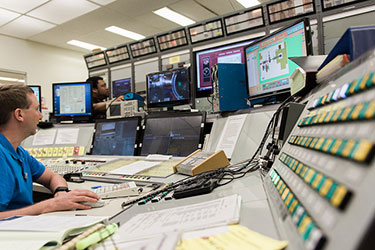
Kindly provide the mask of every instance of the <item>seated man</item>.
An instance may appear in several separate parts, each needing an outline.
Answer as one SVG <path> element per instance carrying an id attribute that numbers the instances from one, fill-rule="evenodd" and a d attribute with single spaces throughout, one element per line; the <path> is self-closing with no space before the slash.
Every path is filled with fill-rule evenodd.
<path id="1" fill-rule="evenodd" d="M 114 101 L 119 101 L 124 100 L 122 96 L 115 98 L 115 100 L 106 100 L 109 96 L 109 90 L 107 86 L 107 84 L 103 79 L 102 77 L 96 76 L 92 76 L 94 77 L 90 77 L 85 81 L 91 83 L 92 87 L 93 105 L 93 111 L 94 118 L 105 118 L 106 112 L 106 103 L 110 103 Z"/>
<path id="2" fill-rule="evenodd" d="M 89 209 L 90 207 L 82 204 L 79 202 L 96 202 L 100 197 L 89 190 L 73 190 L 69 192 L 66 181 L 59 175 L 46 168 L 21 147 L 19 146 L 22 141 L 29 136 L 35 134 L 37 125 L 42 116 L 38 108 L 39 104 L 37 99 L 29 87 L 21 85 L 0 85 L 0 165 L 1 169 L 0 180 L 0 219 L 12 216 L 21 215 L 36 215 L 53 211 L 77 209 Z M 34 204 L 32 186 L 34 181 L 43 185 L 51 190 L 54 194 L 54 198 L 48 199 Z"/>

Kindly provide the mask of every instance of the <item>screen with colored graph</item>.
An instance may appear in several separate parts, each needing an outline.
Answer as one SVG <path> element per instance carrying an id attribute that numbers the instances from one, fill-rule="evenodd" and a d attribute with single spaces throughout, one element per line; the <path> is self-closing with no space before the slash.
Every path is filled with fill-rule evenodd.
<path id="1" fill-rule="evenodd" d="M 306 56 L 311 54 L 311 39 L 308 19 L 305 19 L 298 22 L 293 25 L 275 32 L 268 36 L 251 44 L 251 45 L 245 48 L 246 60 L 246 66 L 249 96 L 249 98 L 260 97 L 266 95 L 270 95 L 277 94 L 277 92 L 284 92 L 289 90 L 290 86 L 290 81 L 289 77 L 298 66 L 296 63 L 292 62 L 289 58 L 294 57 Z"/>

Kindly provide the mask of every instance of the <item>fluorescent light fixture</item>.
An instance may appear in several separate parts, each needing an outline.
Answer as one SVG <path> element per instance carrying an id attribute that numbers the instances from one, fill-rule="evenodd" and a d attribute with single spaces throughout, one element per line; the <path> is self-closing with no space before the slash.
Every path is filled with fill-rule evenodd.
<path id="1" fill-rule="evenodd" d="M 162 17 L 178 24 L 182 26 L 187 26 L 195 23 L 195 21 L 184 16 L 166 7 L 165 7 L 152 12 Z"/>
<path id="2" fill-rule="evenodd" d="M 145 38 L 146 37 L 142 35 L 131 31 L 129 31 L 125 29 L 120 28 L 116 26 L 111 26 L 106 28 L 105 29 L 105 30 L 125 37 L 130 38 L 134 40 L 140 40 Z"/>
<path id="3" fill-rule="evenodd" d="M 90 50 L 91 51 L 95 49 L 99 49 L 98 48 L 102 50 L 103 50 L 107 49 L 96 45 L 91 44 L 76 40 L 71 40 L 67 42 L 68 44 L 72 45 L 86 49 Z"/>
<path id="4" fill-rule="evenodd" d="M 24 83 L 25 81 L 26 80 L 21 79 L 6 77 L 0 77 L 0 80 L 5 81 L 20 82 Z"/>
<path id="5" fill-rule="evenodd" d="M 239 3 L 246 8 L 247 8 L 258 5 L 259 3 L 259 1 L 255 0 L 237 0 L 238 4 Z"/>

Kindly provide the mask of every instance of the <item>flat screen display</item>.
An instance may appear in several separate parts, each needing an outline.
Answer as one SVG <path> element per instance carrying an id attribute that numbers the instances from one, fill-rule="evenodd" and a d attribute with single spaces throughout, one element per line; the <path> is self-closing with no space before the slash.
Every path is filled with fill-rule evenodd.
<path id="1" fill-rule="evenodd" d="M 95 155 L 129 155 L 127 156 L 135 155 L 135 153 L 137 142 L 137 137 L 139 129 L 140 123 L 140 118 L 125 118 L 127 119 L 111 120 L 106 120 L 96 121 L 95 128 L 95 133 L 93 143 L 92 154 Z"/>
<path id="2" fill-rule="evenodd" d="M 189 68 L 180 68 L 172 71 L 167 71 L 148 74 L 146 79 L 147 83 L 147 103 L 148 107 L 166 107 L 190 103 L 190 85 Z"/>
<path id="3" fill-rule="evenodd" d="M 211 70 L 211 66 L 212 66 L 218 63 L 233 63 L 244 64 L 245 62 L 244 50 L 243 50 L 245 46 L 250 44 L 253 41 L 245 41 L 237 43 L 213 48 L 211 48 L 195 52 L 195 64 L 196 86 L 196 97 L 204 97 L 208 96 L 212 93 Z"/>
<path id="4" fill-rule="evenodd" d="M 191 115 L 184 115 L 182 114 L 171 117 L 147 117 L 142 146 L 141 155 L 158 154 L 178 156 L 186 156 L 197 150 L 202 142 L 202 135 L 203 127 L 201 126 L 204 122 L 204 117 L 202 113 Z"/>
<path id="5" fill-rule="evenodd" d="M 75 83 L 53 83 L 53 112 L 55 116 L 88 116 L 92 115 L 92 105 L 91 84 L 84 82 L 79 82 Z"/>
<path id="6" fill-rule="evenodd" d="M 131 78 L 126 78 L 124 79 L 123 79 L 112 81 L 112 98 L 119 97 L 117 96 L 123 95 L 126 93 L 132 92 L 131 91 Z"/>
<path id="7" fill-rule="evenodd" d="M 34 93 L 38 100 L 39 104 L 39 111 L 41 111 L 42 102 L 41 93 L 41 86 L 35 85 L 28 85 L 28 87 L 30 87 L 34 92 Z"/>
<path id="8" fill-rule="evenodd" d="M 308 24 L 308 20 L 305 19 L 298 22 L 293 25 L 275 32 L 272 34 L 253 43 L 245 48 L 246 60 L 246 68 L 249 96 L 250 98 L 263 96 L 267 94 L 276 94 L 290 89 L 290 81 L 289 77 L 298 66 L 298 65 L 287 58 L 292 57 L 306 56 L 312 53 L 310 30 Z"/>

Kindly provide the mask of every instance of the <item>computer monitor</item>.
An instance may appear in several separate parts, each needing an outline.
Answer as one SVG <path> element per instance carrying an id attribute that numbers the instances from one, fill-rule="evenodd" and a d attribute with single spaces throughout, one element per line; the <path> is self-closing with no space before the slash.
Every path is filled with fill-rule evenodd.
<path id="1" fill-rule="evenodd" d="M 53 113 L 56 118 L 58 122 L 61 121 L 84 122 L 89 121 L 92 114 L 93 109 L 92 104 L 92 97 L 91 84 L 86 82 L 75 82 L 71 83 L 54 83 L 52 87 L 53 89 Z"/>
<path id="2" fill-rule="evenodd" d="M 200 148 L 203 142 L 203 133 L 205 117 L 203 113 L 197 112 L 195 113 L 161 114 L 147 117 L 145 123 L 145 129 L 141 151 L 141 155 L 145 156 L 151 154 L 160 154 L 178 156 L 186 156 Z"/>
<path id="3" fill-rule="evenodd" d="M 287 58 L 291 57 L 295 57 L 311 55 L 312 51 L 311 32 L 310 34 L 309 20 L 305 18 L 285 28 L 279 30 L 265 37 L 254 42 L 245 48 L 247 81 L 248 85 L 249 99 L 256 99 L 273 96 L 290 91 L 289 78 L 298 65 Z"/>
<path id="4" fill-rule="evenodd" d="M 126 93 L 132 92 L 131 91 L 131 78 L 126 78 L 124 79 L 116 80 L 112 81 L 112 98 L 115 98 Z"/>
<path id="5" fill-rule="evenodd" d="M 93 145 L 91 153 L 94 155 L 119 155 L 130 156 L 135 155 L 139 152 L 137 150 L 139 134 L 141 122 L 141 117 L 133 117 L 131 118 L 127 118 L 112 120 L 100 120 L 96 121 L 95 126 L 95 132 L 93 141 Z"/>
<path id="6" fill-rule="evenodd" d="M 28 85 L 28 87 L 30 87 L 34 92 L 35 96 L 36 96 L 39 103 L 39 111 L 41 111 L 42 102 L 41 91 L 41 86 L 37 85 Z"/>
<path id="7" fill-rule="evenodd" d="M 220 63 L 235 63 L 244 64 L 245 62 L 244 50 L 243 49 L 246 45 L 250 44 L 253 40 L 239 42 L 206 49 L 194 52 L 194 59 L 195 66 L 194 75 L 196 91 L 196 97 L 206 97 L 210 96 L 212 92 L 211 71 L 211 66 Z"/>
<path id="8" fill-rule="evenodd" d="M 189 68 L 180 68 L 170 71 L 166 71 L 148 74 L 146 77 L 147 97 L 147 104 L 148 108 L 163 107 L 170 108 L 177 105 L 188 104 L 190 103 L 191 94 L 190 93 L 190 77 Z"/>

